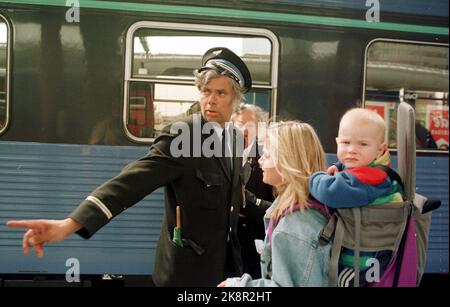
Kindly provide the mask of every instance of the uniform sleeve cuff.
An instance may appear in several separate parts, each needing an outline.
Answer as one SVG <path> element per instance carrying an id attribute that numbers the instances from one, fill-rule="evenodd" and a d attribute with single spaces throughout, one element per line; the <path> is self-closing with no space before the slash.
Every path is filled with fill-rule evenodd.
<path id="1" fill-rule="evenodd" d="M 86 239 L 91 237 L 101 228 L 108 223 L 109 219 L 101 209 L 96 205 L 88 200 L 84 200 L 69 216 L 69 217 L 84 226 L 76 233 Z"/>

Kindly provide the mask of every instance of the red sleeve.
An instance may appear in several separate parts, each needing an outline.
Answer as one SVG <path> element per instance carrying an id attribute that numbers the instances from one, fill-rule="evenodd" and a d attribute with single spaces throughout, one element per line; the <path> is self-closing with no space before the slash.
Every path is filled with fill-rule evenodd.
<path id="1" fill-rule="evenodd" d="M 351 169 L 347 169 L 343 171 L 346 172 L 352 175 L 358 179 L 360 183 L 364 184 L 375 185 L 385 182 L 388 176 L 382 169 L 366 166 L 361 166 L 363 167 L 358 167 Z"/>

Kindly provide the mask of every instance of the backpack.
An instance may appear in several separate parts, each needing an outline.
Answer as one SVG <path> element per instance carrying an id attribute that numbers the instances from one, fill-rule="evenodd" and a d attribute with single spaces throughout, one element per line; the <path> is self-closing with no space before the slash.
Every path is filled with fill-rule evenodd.
<path id="1" fill-rule="evenodd" d="M 319 237 L 321 244 L 332 243 L 328 277 L 330 286 L 337 286 L 339 260 L 345 249 L 353 251 L 353 286 L 367 285 L 373 287 L 414 287 L 419 285 L 424 269 L 431 218 L 430 211 L 439 207 L 440 201 L 429 201 L 424 197 L 415 193 L 415 132 L 414 128 L 415 120 L 414 110 L 409 104 L 402 102 L 399 106 L 397 116 L 397 144 L 398 174 L 390 168 L 382 167 L 391 180 L 396 180 L 404 189 L 404 202 L 390 203 L 374 206 L 366 206 L 355 208 L 335 209 L 328 223 L 323 229 Z M 363 258 L 364 254 L 380 253 L 388 251 L 388 258 L 382 272 L 374 271 L 380 268 L 376 260 L 372 258 Z M 361 259 L 367 260 L 366 265 L 370 263 L 374 265 L 365 272 L 367 280 L 360 280 L 360 271 Z"/>

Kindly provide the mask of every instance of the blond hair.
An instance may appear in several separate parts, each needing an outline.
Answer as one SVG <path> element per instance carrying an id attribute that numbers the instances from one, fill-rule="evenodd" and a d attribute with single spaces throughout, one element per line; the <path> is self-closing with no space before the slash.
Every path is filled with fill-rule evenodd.
<path id="1" fill-rule="evenodd" d="M 271 218 L 277 218 L 288 208 L 292 211 L 294 205 L 299 204 L 302 211 L 308 207 L 308 200 L 309 194 L 308 179 L 314 172 L 326 170 L 326 163 L 325 154 L 319 139 L 313 127 L 306 123 L 295 121 L 289 121 L 287 122 L 281 122 L 270 127 L 268 131 L 268 135 L 271 151 L 276 159 L 277 168 L 281 175 L 282 179 L 282 183 L 276 187 L 278 197 L 277 204 L 271 215 Z"/>
<path id="2" fill-rule="evenodd" d="M 384 119 L 375 111 L 370 109 L 358 108 L 352 108 L 345 112 L 340 121 L 340 128 L 343 121 L 346 120 L 356 120 L 355 126 L 367 124 L 373 124 L 376 128 L 375 133 L 379 134 L 381 143 L 385 142 L 386 126 Z M 359 127 L 355 127 L 356 130 Z"/>

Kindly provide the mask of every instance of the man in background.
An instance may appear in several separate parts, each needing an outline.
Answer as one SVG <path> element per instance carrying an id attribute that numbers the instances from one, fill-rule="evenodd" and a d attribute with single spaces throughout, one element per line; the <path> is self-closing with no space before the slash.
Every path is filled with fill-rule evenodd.
<path id="1" fill-rule="evenodd" d="M 238 226 L 238 236 L 241 247 L 241 252 L 244 272 L 250 274 L 254 279 L 261 278 L 260 257 L 255 247 L 254 239 L 264 239 L 265 235 L 263 218 L 267 209 L 271 204 L 274 198 L 272 192 L 272 187 L 264 183 L 262 179 L 262 171 L 258 163 L 262 150 L 262 145 L 258 145 L 258 123 L 266 120 L 265 115 L 261 108 L 257 106 L 249 104 L 241 104 L 238 110 L 233 116 L 233 121 L 236 128 L 240 129 L 244 136 L 243 168 L 243 183 L 245 186 L 245 200 L 240 212 Z"/>

